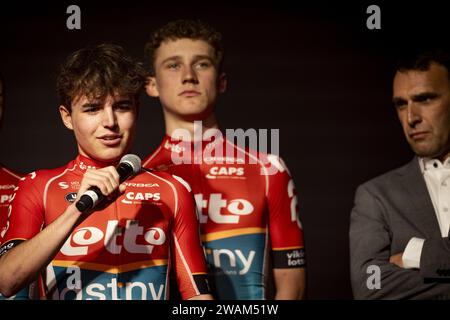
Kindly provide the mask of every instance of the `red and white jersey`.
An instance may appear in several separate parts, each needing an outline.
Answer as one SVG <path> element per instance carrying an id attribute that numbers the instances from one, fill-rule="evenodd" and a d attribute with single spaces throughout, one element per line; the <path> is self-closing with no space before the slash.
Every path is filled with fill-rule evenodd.
<path id="1" fill-rule="evenodd" d="M 126 181 L 126 192 L 105 208 L 92 213 L 82 223 L 77 226 L 43 273 L 41 287 L 41 296 L 50 299 L 138 299 L 159 300 L 168 298 L 168 272 L 170 268 L 174 269 L 181 295 L 185 299 L 207 292 L 205 260 L 199 237 L 197 216 L 193 196 L 182 183 L 186 183 L 166 173 L 157 173 L 142 171 L 134 177 Z M 97 162 L 79 155 L 75 160 L 63 167 L 51 170 L 41 170 L 30 174 L 20 182 L 13 201 L 9 224 L 0 253 L 7 251 L 16 244 L 31 238 L 61 215 L 75 198 L 85 171 L 89 167 L 100 168 L 110 164 Z"/>
<path id="2" fill-rule="evenodd" d="M 21 177 L 21 176 L 15 173 L 0 165 L 0 245 L 2 242 L 2 237 L 4 234 L 6 226 L 8 214 L 8 208 L 10 200 L 14 192 L 14 190 L 17 186 Z"/>
<path id="3" fill-rule="evenodd" d="M 283 161 L 279 157 L 242 149 L 228 140 L 220 138 L 211 142 L 202 141 L 196 144 L 173 139 L 166 136 L 157 150 L 143 161 L 143 166 L 157 170 L 166 171 L 181 177 L 188 182 L 193 190 L 200 215 L 202 241 L 205 249 L 210 277 L 210 284 L 217 299 L 260 299 L 269 298 L 267 290 L 272 268 L 299 268 L 305 265 L 303 233 L 299 219 L 296 193 L 294 183 Z"/>

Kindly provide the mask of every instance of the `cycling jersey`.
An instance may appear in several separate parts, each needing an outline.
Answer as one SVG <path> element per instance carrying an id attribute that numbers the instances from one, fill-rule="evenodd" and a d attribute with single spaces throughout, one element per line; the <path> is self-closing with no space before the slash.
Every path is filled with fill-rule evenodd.
<path id="1" fill-rule="evenodd" d="M 241 148 L 226 139 L 219 138 L 211 142 L 202 141 L 200 146 L 193 143 L 180 141 L 166 136 L 157 150 L 142 162 L 145 167 L 169 172 L 185 179 L 192 186 L 200 216 L 200 224 L 202 239 L 206 254 L 211 287 L 216 299 L 267 299 L 273 297 L 268 289 L 273 286 L 272 268 L 299 268 L 305 265 L 303 233 L 298 217 L 297 200 L 294 183 L 281 159 L 277 157 Z"/>
<path id="2" fill-rule="evenodd" d="M 5 232 L 7 222 L 8 212 L 8 208 L 10 200 L 19 181 L 21 176 L 4 167 L 0 165 L 0 245 L 2 242 L 2 238 Z M 33 294 L 34 290 L 34 286 L 29 287 L 25 288 L 9 299 L 20 300 L 27 300 L 34 296 Z M 0 300 L 4 300 L 4 298 L 0 293 Z"/>
<path id="3" fill-rule="evenodd" d="M 166 173 L 142 172 L 126 181 L 126 191 L 107 207 L 92 213 L 75 228 L 41 276 L 40 287 L 40 296 L 50 299 L 127 299 L 159 300 L 168 298 L 168 269 L 174 268 L 181 294 L 184 299 L 208 292 L 206 280 L 206 269 L 199 234 L 194 200 L 185 182 Z M 51 170 L 40 170 L 27 176 L 19 185 L 11 206 L 10 224 L 5 236 L 0 255 L 20 242 L 31 238 L 57 218 L 74 201 L 85 171 L 88 167 L 99 168 L 108 165 L 80 156 L 66 166 Z"/>
<path id="4" fill-rule="evenodd" d="M 1 243 L 1 239 L 4 233 L 6 225 L 8 213 L 8 208 L 9 202 L 19 181 L 21 177 L 17 174 L 11 171 L 0 165 L 0 245 Z"/>

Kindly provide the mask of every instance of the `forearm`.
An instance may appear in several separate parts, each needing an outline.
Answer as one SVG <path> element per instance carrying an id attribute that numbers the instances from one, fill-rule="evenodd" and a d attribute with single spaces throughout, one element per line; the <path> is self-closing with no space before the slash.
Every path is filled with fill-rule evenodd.
<path id="1" fill-rule="evenodd" d="M 355 205 L 351 214 L 349 235 L 350 245 L 351 282 L 355 299 L 410 299 L 431 297 L 440 288 L 432 288 L 436 284 L 425 284 L 418 270 L 400 268 L 389 261 L 392 255 L 399 252 L 391 252 L 392 240 L 391 229 L 385 207 L 380 199 L 372 193 L 366 185 L 358 187 L 355 197 Z"/>
<path id="2" fill-rule="evenodd" d="M 73 204 L 53 222 L 31 239 L 24 242 L 4 254 L 0 259 L 0 292 L 5 296 L 11 296 L 36 278 L 37 274 L 50 262 L 64 243 L 71 232 L 76 225 L 80 218 L 80 214 Z"/>
<path id="3" fill-rule="evenodd" d="M 434 283 L 424 283 L 424 278 L 420 275 L 418 270 L 408 269 L 404 269 L 386 261 L 376 260 L 372 260 L 358 268 L 353 264 L 351 276 L 352 276 L 352 283 L 354 298 L 357 299 L 427 299 L 432 298 L 445 289 Z M 375 268 L 367 268 L 370 266 L 375 266 Z"/>
<path id="4" fill-rule="evenodd" d="M 450 281 L 450 240 L 447 236 L 447 238 L 439 238 L 429 239 L 425 240 L 421 254 L 420 261 L 420 272 L 423 277 L 429 279 L 434 279 L 438 281 Z"/>
<path id="5" fill-rule="evenodd" d="M 276 289 L 275 300 L 297 300 L 305 298 L 306 280 L 306 275 L 305 268 L 295 268 L 291 269 L 283 268 L 274 269 L 274 275 L 275 285 Z"/>

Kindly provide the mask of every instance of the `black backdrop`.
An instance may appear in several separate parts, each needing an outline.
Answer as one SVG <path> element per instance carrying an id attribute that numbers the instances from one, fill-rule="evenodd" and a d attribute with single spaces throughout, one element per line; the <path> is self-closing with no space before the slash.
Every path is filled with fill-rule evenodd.
<path id="1" fill-rule="evenodd" d="M 349 275 L 348 226 L 355 188 L 362 182 L 408 161 L 413 156 L 404 139 L 391 103 L 392 57 L 397 50 L 424 44 L 436 44 L 449 41 L 444 3 L 429 1 L 421 5 L 403 1 L 394 5 L 379 1 L 347 3 L 343 1 L 294 4 L 286 2 L 244 3 L 171 2 L 167 3 L 125 1 L 56 3 L 37 1 L 33 3 L 0 4 L 0 72 L 5 80 L 6 108 L 4 123 L 0 136 L 0 161 L 21 173 L 63 165 L 74 157 L 76 150 L 73 136 L 60 122 L 55 87 L 57 67 L 69 53 L 84 46 L 107 41 L 122 45 L 135 57 L 142 58 L 144 44 L 151 30 L 171 20 L 181 18 L 200 18 L 210 23 L 223 33 L 227 52 L 225 68 L 229 78 L 229 88 L 219 101 L 217 112 L 221 128 L 280 128 L 280 153 L 290 168 L 297 186 L 305 235 L 308 266 L 308 297 L 312 299 L 352 299 Z M 134 152 L 143 157 L 156 148 L 164 133 L 162 113 L 158 102 L 143 96 L 137 139 Z M 67 30 L 66 25 L 66 7 L 77 3 L 81 9 L 82 30 Z M 381 7 L 381 30 L 366 29 L 367 8 L 372 3 Z"/>

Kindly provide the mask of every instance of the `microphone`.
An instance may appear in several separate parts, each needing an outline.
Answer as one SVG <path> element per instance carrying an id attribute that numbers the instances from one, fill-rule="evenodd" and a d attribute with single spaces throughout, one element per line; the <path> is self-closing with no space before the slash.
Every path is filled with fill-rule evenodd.
<path id="1" fill-rule="evenodd" d="M 137 156 L 133 154 L 127 154 L 122 157 L 119 164 L 116 168 L 119 175 L 119 183 L 122 183 L 133 175 L 138 173 L 141 169 L 141 159 Z M 98 187 L 94 186 L 88 189 L 80 198 L 80 199 L 76 204 L 76 208 L 81 212 L 85 212 L 90 210 L 94 208 L 103 201 L 105 197 L 102 193 Z"/>

